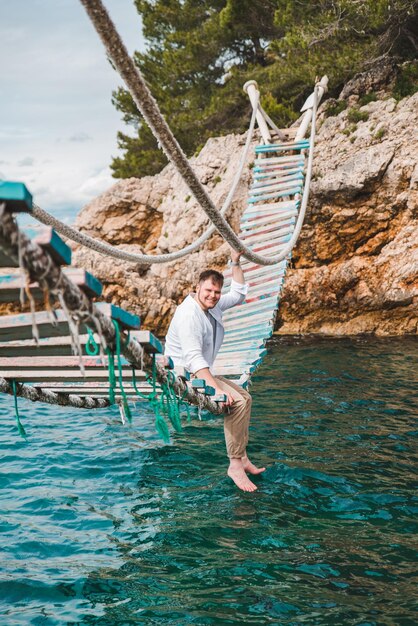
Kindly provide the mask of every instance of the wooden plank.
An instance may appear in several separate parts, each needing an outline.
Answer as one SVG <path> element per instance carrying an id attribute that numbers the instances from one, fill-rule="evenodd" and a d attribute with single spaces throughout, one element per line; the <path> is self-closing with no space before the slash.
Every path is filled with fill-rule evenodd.
<path id="1" fill-rule="evenodd" d="M 255 173 L 253 177 L 253 181 L 258 181 L 260 182 L 274 178 L 277 176 L 283 176 L 281 175 L 290 176 L 299 173 L 303 175 L 304 170 L 303 165 L 294 166 L 290 165 L 290 166 L 283 167 L 279 169 L 273 170 L 272 173 L 263 174 Z"/>
<path id="2" fill-rule="evenodd" d="M 281 152 L 291 150 L 291 151 L 300 150 L 304 149 L 309 148 L 309 140 L 301 140 L 296 142 L 292 142 L 288 144 L 271 144 L 256 146 L 255 151 L 256 154 L 261 154 L 273 152 Z"/>
<path id="3" fill-rule="evenodd" d="M 79 369 L 80 358 L 76 356 L 32 356 L 29 363 L 27 357 L 6 357 L 2 356 L 0 359 L 0 370 L 27 369 L 30 365 L 30 369 L 37 370 L 43 370 L 52 368 L 61 369 Z M 99 356 L 82 356 L 81 359 L 86 369 L 107 368 L 108 359 L 105 355 L 104 360 Z M 130 368 L 130 364 L 125 357 L 121 356 L 121 364 Z"/>
<path id="4" fill-rule="evenodd" d="M 45 337 L 40 339 L 38 348 L 33 339 L 0 342 L 0 356 L 72 356 L 72 344 L 70 335 L 60 337 Z M 158 353 L 162 353 L 163 349 L 161 342 L 149 331 L 131 331 L 130 336 L 140 343 L 146 352 L 150 354 Z M 90 337 L 86 334 L 79 335 L 81 345 L 84 347 Z M 94 337 L 97 343 L 100 341 L 98 336 L 95 332 Z"/>
<path id="5" fill-rule="evenodd" d="M 253 215 L 261 215 L 266 212 L 269 213 L 271 212 L 278 215 L 282 212 L 298 209 L 300 203 L 296 200 L 292 199 L 287 201 L 279 201 L 274 203 L 270 202 L 263 205 L 252 206 L 252 205 L 246 207 L 244 211 L 243 216 L 246 220 L 248 215 L 249 218 Z"/>
<path id="6" fill-rule="evenodd" d="M 244 235 L 248 232 L 254 233 L 263 231 L 266 227 L 273 226 L 277 224 L 284 224 L 292 220 L 294 222 L 297 215 L 297 209 L 292 211 L 287 211 L 281 215 L 273 214 L 267 214 L 259 216 L 243 221 L 241 226 L 241 230 Z"/>
<path id="7" fill-rule="evenodd" d="M 103 286 L 100 281 L 84 269 L 78 268 L 66 268 L 63 271 L 66 276 L 83 291 L 90 298 L 101 295 Z M 24 287 L 25 281 L 20 271 L 12 274 L 0 275 L 0 302 L 5 302 L 10 303 L 19 301 L 21 288 Z M 37 282 L 30 284 L 31 293 L 35 300 L 43 299 L 44 295 Z"/>
<path id="8" fill-rule="evenodd" d="M 160 366 L 171 370 L 174 369 L 174 363 L 171 357 L 167 355 L 162 354 L 158 354 L 156 357 L 156 361 L 159 366 L 160 364 Z"/>
<path id="9" fill-rule="evenodd" d="M 248 293 L 252 293 L 252 288 L 260 287 L 262 284 L 269 283 L 273 281 L 277 281 L 285 275 L 286 271 L 287 270 L 283 269 L 276 272 L 272 272 L 268 274 L 260 275 L 262 276 L 255 275 L 248 281 L 246 281 L 249 290 Z"/>
<path id="10" fill-rule="evenodd" d="M 162 344 L 159 340 L 154 334 L 147 330 L 141 330 L 137 331 L 130 331 L 130 337 L 135 339 L 139 342 L 146 352 L 150 354 L 157 353 L 162 354 L 164 350 Z"/>
<path id="11" fill-rule="evenodd" d="M 245 324 L 245 329 L 248 326 L 254 326 L 258 324 L 270 323 L 276 310 L 278 297 L 276 295 L 274 298 L 276 301 L 274 306 L 262 310 L 250 318 L 244 315 L 235 317 L 224 321 L 225 332 L 234 332 L 235 330 L 239 331 L 240 325 Z"/>
<path id="12" fill-rule="evenodd" d="M 45 227 L 40 234 L 33 238 L 33 242 L 38 245 L 48 254 L 49 254 L 56 264 L 61 265 L 70 265 L 71 263 L 72 252 L 70 247 L 66 244 L 52 227 Z"/>
<path id="13" fill-rule="evenodd" d="M 299 181 L 303 182 L 304 178 L 303 174 L 297 173 L 298 174 L 286 175 L 277 175 L 269 177 L 269 179 L 255 182 L 250 187 L 252 194 L 268 190 L 274 189 L 279 185 L 294 183 L 294 181 Z M 282 187 L 277 187 L 278 188 L 284 188 Z"/>
<path id="14" fill-rule="evenodd" d="M 251 249 L 255 252 L 263 250 L 267 250 L 271 248 L 281 248 L 291 239 L 291 235 L 286 235 L 273 238 L 266 243 L 261 241 L 261 243 L 255 242 L 248 245 Z M 274 253 L 274 249 L 272 252 Z"/>
<path id="15" fill-rule="evenodd" d="M 287 262 L 285 258 L 284 260 L 277 264 L 273 266 L 264 266 L 258 265 L 252 262 L 246 263 L 242 262 L 242 267 L 246 281 L 250 281 L 253 276 L 260 277 L 264 272 L 265 274 L 272 273 L 277 270 L 280 271 L 286 268 Z M 229 281 L 230 282 L 229 278 L 232 274 L 231 270 L 227 270 L 227 272 L 225 272 L 226 280 L 225 282 Z"/>
<path id="16" fill-rule="evenodd" d="M 113 304 L 105 302 L 100 302 L 93 305 L 105 315 L 115 320 L 125 329 L 129 329 L 138 330 L 140 327 L 140 320 L 139 316 L 132 314 L 125 310 Z"/>
<path id="17" fill-rule="evenodd" d="M 32 212 L 32 195 L 24 184 L 20 182 L 4 181 L 0 181 L 0 204 L 5 203 L 7 212 Z"/>
<path id="18" fill-rule="evenodd" d="M 32 315 L 29 313 L 23 313 L 21 314 L 0 316 L 0 341 L 11 341 L 28 339 L 32 339 Z M 68 325 L 63 311 L 59 309 L 54 311 L 56 319 L 53 325 L 51 321 L 51 315 L 45 311 L 35 313 L 35 318 L 40 337 L 68 335 L 69 331 Z"/>
<path id="19" fill-rule="evenodd" d="M 301 184 L 297 186 L 291 187 L 288 189 L 270 194 L 250 196 L 248 199 L 248 204 L 254 204 L 258 202 L 263 202 L 267 200 L 276 198 L 289 196 L 293 195 L 300 194 L 302 188 Z"/>
<path id="20" fill-rule="evenodd" d="M 254 164 L 254 169 L 262 165 L 279 165 L 292 164 L 296 162 L 303 165 L 305 160 L 304 155 L 296 154 L 291 155 L 285 155 L 273 157 L 266 157 L 260 156 L 255 159 Z"/>
<path id="21" fill-rule="evenodd" d="M 187 381 L 191 379 L 191 375 L 189 371 L 185 368 L 183 366 L 175 365 L 174 366 L 174 372 L 176 376 L 182 378 Z"/>
<path id="22" fill-rule="evenodd" d="M 35 370 L 28 368 L 29 369 L 5 370 L 1 370 L 0 376 L 7 379 L 14 379 L 20 382 L 41 383 L 48 381 L 63 382 L 81 382 L 85 380 L 96 382 L 103 382 L 108 379 L 108 371 L 104 368 L 102 369 L 96 368 L 92 370 L 86 370 L 84 378 L 79 370 L 63 369 L 58 370 L 56 369 Z M 132 382 L 132 368 L 123 368 L 123 381 Z M 136 369 L 136 379 L 144 378 L 145 374 Z"/>
<path id="23" fill-rule="evenodd" d="M 273 237 L 278 235 L 283 236 L 293 233 L 296 220 L 291 220 L 291 221 L 265 227 L 259 232 L 254 233 L 250 231 L 244 231 L 247 233 L 240 236 L 240 239 L 244 240 L 247 243 L 252 243 L 256 240 L 258 244 L 265 241 L 269 241 Z"/>
<path id="24" fill-rule="evenodd" d="M 252 302 L 245 302 L 226 311 L 223 316 L 223 321 L 224 325 L 237 318 L 250 317 L 249 321 L 253 321 L 255 317 L 261 314 L 265 314 L 265 311 L 276 308 L 277 300 L 276 295 L 269 298 L 265 298 L 256 303 Z"/>
<path id="25" fill-rule="evenodd" d="M 271 183 L 267 185 L 257 186 L 252 186 L 250 192 L 250 196 L 255 197 L 261 195 L 268 194 L 277 191 L 288 189 L 297 186 L 301 186 L 303 181 L 303 177 L 298 176 L 296 179 L 292 179 L 284 182 L 276 183 Z"/>
<path id="26" fill-rule="evenodd" d="M 258 348 L 253 350 L 232 352 L 227 352 L 225 353 L 220 350 L 218 354 L 216 359 L 216 363 L 238 362 L 242 365 L 253 364 L 258 360 L 263 358 L 267 353 L 267 349 L 263 347 L 264 348 Z"/>
<path id="27" fill-rule="evenodd" d="M 261 335 L 263 336 L 272 330 L 273 326 L 272 320 L 262 320 L 252 325 L 244 326 L 240 325 L 235 328 L 232 327 L 228 329 L 225 334 L 224 342 L 230 342 L 237 341 L 241 339 L 250 338 L 255 338 Z"/>

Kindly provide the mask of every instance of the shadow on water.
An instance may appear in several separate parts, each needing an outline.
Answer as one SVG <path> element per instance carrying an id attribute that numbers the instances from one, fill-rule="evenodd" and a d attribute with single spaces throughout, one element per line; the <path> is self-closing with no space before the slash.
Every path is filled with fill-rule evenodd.
<path id="1" fill-rule="evenodd" d="M 269 355 L 253 382 L 254 407 L 250 450 L 255 461 L 268 466 L 255 494 L 240 494 L 224 475 L 225 459 L 220 418 L 193 421 L 168 447 L 161 444 L 154 434 L 151 412 L 141 404 L 132 428 L 122 428 L 115 409 L 83 413 L 20 403 L 30 437 L 29 444 L 19 440 L 14 430 L 9 399 L 2 400 L 0 446 L 3 454 L 2 551 L 0 609 L 5 624 L 78 624 L 104 625 L 123 624 L 218 625 L 241 624 L 416 624 L 415 539 L 418 504 L 416 493 L 417 379 L 416 340 L 326 340 L 322 341 L 272 340 Z"/>

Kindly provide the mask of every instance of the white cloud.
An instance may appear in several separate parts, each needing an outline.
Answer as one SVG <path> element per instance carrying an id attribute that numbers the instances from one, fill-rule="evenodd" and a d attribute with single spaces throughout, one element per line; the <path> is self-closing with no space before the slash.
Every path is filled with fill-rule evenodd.
<path id="1" fill-rule="evenodd" d="M 51 211 L 68 211 L 72 216 L 87 202 L 115 182 L 110 173 L 109 166 L 112 156 L 118 154 L 116 135 L 118 130 L 125 130 L 120 115 L 111 103 L 111 93 L 123 82 L 107 61 L 104 49 L 80 3 L 66 0 L 15 0 L 11 2 L 0 0 L 0 58 L 3 96 L 2 103 L 1 153 L 3 177 L 9 180 L 21 180 L 27 184 L 37 203 Z M 140 19 L 132 1 L 106 0 L 106 5 L 130 52 L 143 48 Z"/>

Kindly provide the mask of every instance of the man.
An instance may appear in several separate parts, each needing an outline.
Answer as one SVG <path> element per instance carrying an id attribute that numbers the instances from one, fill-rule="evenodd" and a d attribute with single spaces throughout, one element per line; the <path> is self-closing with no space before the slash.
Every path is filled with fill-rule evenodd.
<path id="1" fill-rule="evenodd" d="M 228 294 L 220 296 L 224 278 L 222 274 L 214 270 L 207 270 L 201 273 L 195 294 L 190 294 L 177 308 L 170 325 L 166 339 L 165 354 L 171 357 L 176 365 L 181 365 L 190 371 L 195 377 L 204 379 L 207 384 L 215 388 L 217 394 L 226 394 L 227 400 L 225 404 L 227 409 L 224 419 L 224 429 L 227 451 L 230 462 L 227 473 L 237 486 L 244 491 L 253 491 L 257 489 L 256 485 L 248 478 L 247 473 L 255 475 L 263 472 L 265 468 L 258 468 L 249 460 L 246 451 L 251 410 L 251 397 L 249 393 L 234 383 L 222 377 L 213 375 L 211 369 L 223 340 L 224 332 L 222 321 L 223 311 L 243 302 L 248 289 L 240 263 L 241 254 L 231 250 L 232 270 L 231 288 Z"/>

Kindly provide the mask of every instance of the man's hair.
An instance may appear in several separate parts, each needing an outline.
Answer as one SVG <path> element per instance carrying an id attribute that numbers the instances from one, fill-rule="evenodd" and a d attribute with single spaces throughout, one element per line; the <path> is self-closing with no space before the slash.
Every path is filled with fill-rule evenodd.
<path id="1" fill-rule="evenodd" d="M 224 281 L 224 277 L 221 273 L 216 270 L 210 269 L 203 271 L 199 276 L 198 283 L 200 284 L 209 279 L 215 284 L 220 285 L 222 288 Z"/>

